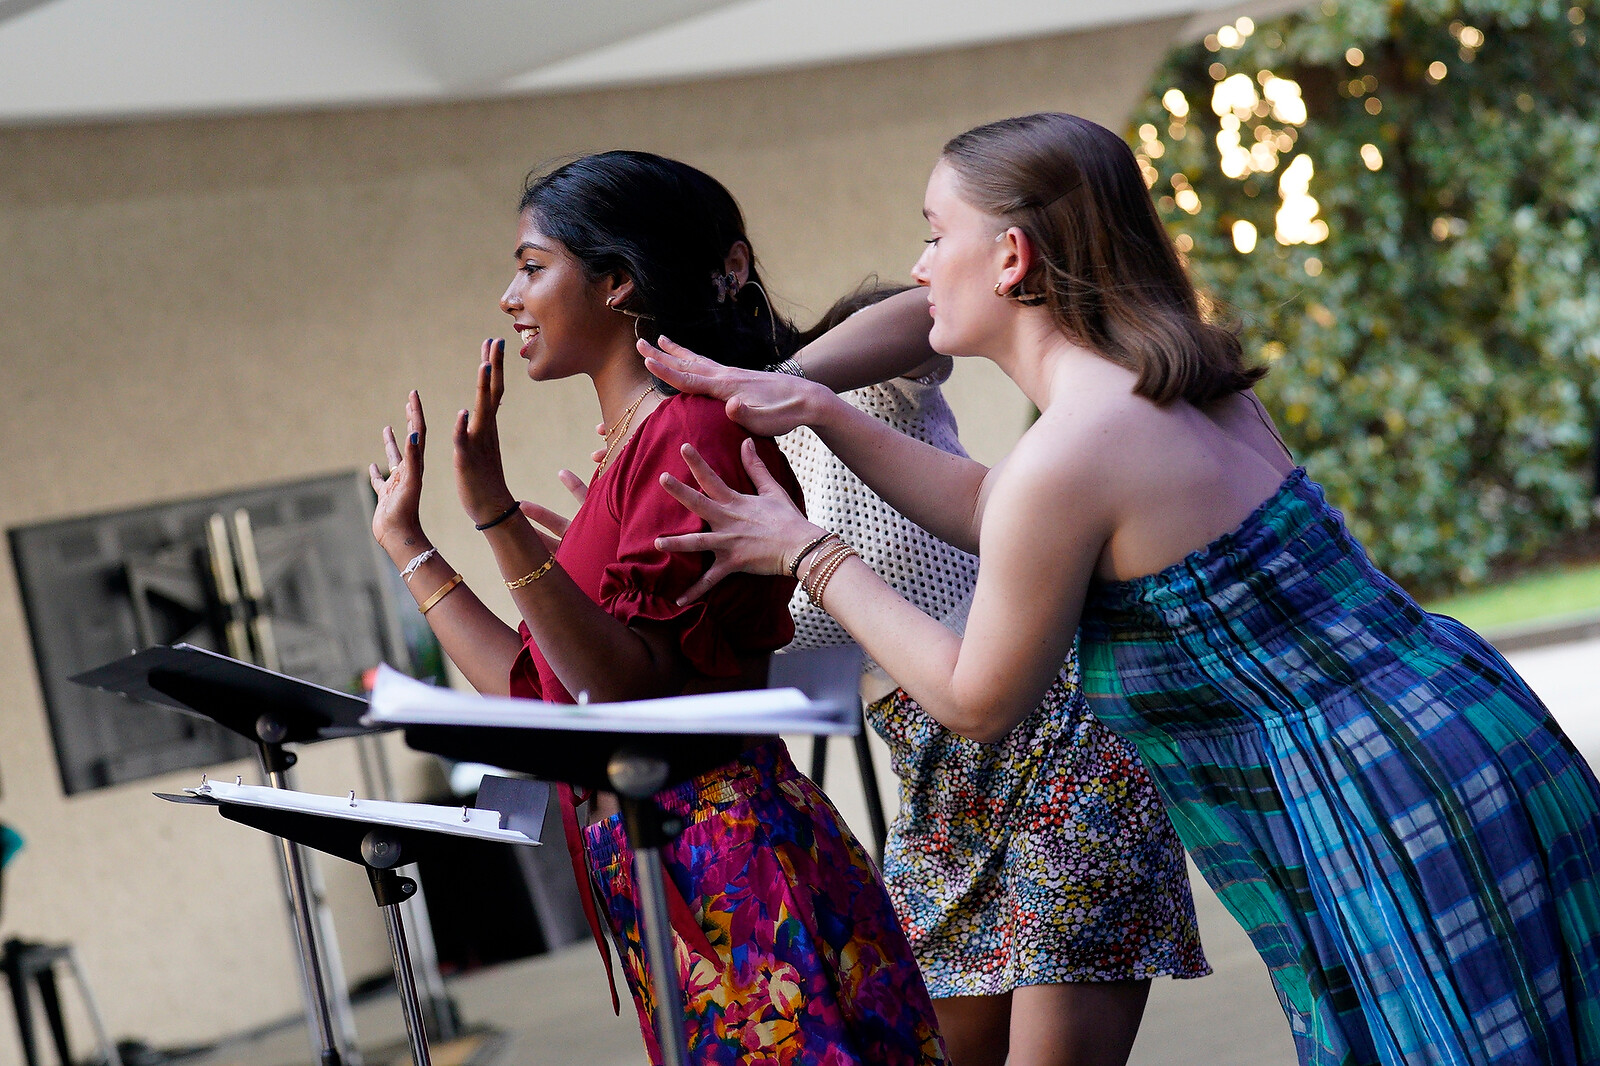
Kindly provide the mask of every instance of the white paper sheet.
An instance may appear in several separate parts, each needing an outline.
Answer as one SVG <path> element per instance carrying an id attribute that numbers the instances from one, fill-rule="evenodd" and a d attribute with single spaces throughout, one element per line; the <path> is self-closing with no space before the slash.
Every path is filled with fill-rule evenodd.
<path id="1" fill-rule="evenodd" d="M 425 725 L 479 726 L 633 733 L 744 734 L 853 734 L 860 726 L 855 703 L 813 700 L 794 687 L 692 695 L 626 703 L 569 705 L 505 697 L 488 697 L 463 693 L 418 682 L 385 665 L 379 667 L 365 723 L 386 726 Z"/>
<path id="2" fill-rule="evenodd" d="M 188 794 L 219 802 L 290 811 L 368 824 L 427 831 L 488 841 L 536 846 L 541 843 L 516 830 L 499 828 L 500 811 L 350 798 L 346 796 L 328 796 L 267 787 L 206 781 L 200 787 L 183 789 Z"/>

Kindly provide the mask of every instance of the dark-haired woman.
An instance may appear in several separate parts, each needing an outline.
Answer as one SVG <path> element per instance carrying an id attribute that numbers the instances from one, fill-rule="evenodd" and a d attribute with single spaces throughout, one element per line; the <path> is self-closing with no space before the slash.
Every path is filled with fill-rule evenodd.
<path id="1" fill-rule="evenodd" d="M 466 515 L 485 535 L 523 622 L 516 630 L 499 621 L 430 545 L 417 518 L 427 432 L 419 396 L 410 394 L 405 443 L 383 432 L 390 472 L 370 471 L 379 498 L 373 533 L 396 563 L 448 654 L 476 689 L 569 703 L 578 692 L 602 702 L 762 686 L 768 654 L 789 640 L 788 577 L 747 576 L 692 604 L 677 601 L 705 570 L 705 562 L 657 549 L 656 538 L 702 528 L 662 490 L 663 478 L 686 477 L 685 445 L 745 488 L 738 452 L 746 442 L 764 455 L 796 502 L 799 495 L 772 441 L 752 439 L 711 400 L 660 391 L 637 357 L 635 342 L 666 328 L 690 335 L 729 362 L 761 366 L 783 334 L 762 294 L 737 204 L 720 184 L 687 165 L 645 153 L 612 152 L 580 159 L 528 181 L 519 208 L 514 277 L 500 301 L 519 335 L 528 376 L 538 381 L 584 374 L 592 379 L 609 433 L 586 500 L 556 546 L 530 526 L 504 481 L 496 416 L 504 390 L 503 341 L 483 344 L 474 410 L 459 413 L 454 428 L 456 483 Z M 819 789 L 796 771 L 780 741 L 753 737 L 751 745 L 726 765 L 654 797 L 688 826 L 664 854 L 692 1062 L 927 1063 L 944 1058 L 927 994 L 874 867 Z M 651 1057 L 660 1061 L 637 921 L 630 852 L 616 817 L 579 830 L 568 805 L 568 833 L 582 882 L 591 881 L 615 936 Z M 588 885 L 581 892 L 595 925 Z"/>
<path id="2" fill-rule="evenodd" d="M 1040 418 L 993 471 L 885 432 L 817 385 L 721 368 L 668 345 L 650 364 L 674 386 L 728 399 L 730 413 L 758 433 L 808 424 L 880 494 L 943 538 L 979 551 L 982 565 L 964 639 L 909 607 L 844 550 L 799 570 L 809 591 L 942 723 L 980 740 L 998 737 L 1034 707 L 1076 631 L 1080 636 L 1085 689 L 1098 716 L 1136 743 L 1191 854 L 1268 963 L 1303 1064 L 1600 1064 L 1600 785 L 1533 693 L 1488 644 L 1453 620 L 1427 614 L 1373 566 L 1305 471 L 1296 469 L 1257 400 L 1236 339 L 1206 322 L 1125 142 L 1074 116 L 1045 113 L 979 127 L 950 141 L 930 178 L 924 207 L 933 235 L 914 274 L 928 287 L 935 349 L 992 358 L 1041 410 Z M 777 493 L 753 450 L 743 455 L 760 494 L 747 497 L 692 463 L 705 494 L 674 484 L 673 493 L 711 523 L 714 532 L 676 537 L 666 546 L 719 552 L 695 596 L 731 570 L 773 573 L 819 532 Z"/>

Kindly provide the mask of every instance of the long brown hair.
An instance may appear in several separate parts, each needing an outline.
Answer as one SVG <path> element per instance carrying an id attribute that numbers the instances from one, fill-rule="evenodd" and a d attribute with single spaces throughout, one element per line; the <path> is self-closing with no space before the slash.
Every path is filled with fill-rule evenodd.
<path id="1" fill-rule="evenodd" d="M 1008 296 L 1042 300 L 1065 335 L 1138 374 L 1134 392 L 1160 405 L 1180 399 L 1199 406 L 1248 388 L 1266 374 L 1263 367 L 1247 367 L 1235 332 L 1205 320 L 1194 288 L 1158 216 L 1133 153 L 1123 139 L 1096 123 L 1065 113 L 1040 113 L 988 123 L 956 136 L 943 147 L 942 159 L 954 169 L 965 200 L 1025 232 L 1039 255 L 1029 275 Z"/>

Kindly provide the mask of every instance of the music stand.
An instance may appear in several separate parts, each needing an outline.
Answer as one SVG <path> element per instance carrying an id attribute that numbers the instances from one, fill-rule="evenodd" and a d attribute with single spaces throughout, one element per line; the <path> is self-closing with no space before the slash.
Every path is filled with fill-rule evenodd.
<path id="1" fill-rule="evenodd" d="M 661 852 L 685 827 L 651 800 L 659 791 L 736 759 L 747 735 L 780 733 L 851 734 L 860 728 L 856 703 L 839 697 L 836 684 L 823 683 L 817 700 L 796 688 L 720 693 L 607 705 L 563 705 L 500 697 L 476 697 L 426 686 L 384 666 L 380 668 L 367 721 L 404 727 L 407 744 L 416 749 L 467 761 L 486 762 L 542 778 L 617 793 L 626 835 L 634 854 L 634 881 L 639 891 L 641 937 L 657 1006 L 655 1027 L 665 1066 L 680 1066 L 687 1061 L 687 1039 L 667 901 Z M 859 671 L 859 653 L 837 658 L 853 699 Z"/>
<path id="2" fill-rule="evenodd" d="M 181 795 L 155 794 L 169 801 L 217 806 L 225 818 L 363 866 L 386 925 L 394 973 L 415 1066 L 430 1066 L 430 1052 L 404 927 L 397 906 L 416 892 L 417 882 L 396 872 L 426 856 L 439 836 L 463 837 L 498 843 L 538 845 L 549 789 L 543 782 L 487 776 L 481 784 L 475 809 L 357 799 L 352 790 L 348 798 L 320 796 L 269 787 L 219 784 L 207 781 Z"/>
<path id="3" fill-rule="evenodd" d="M 288 790 L 287 772 L 297 759 L 284 745 L 360 735 L 372 730 L 360 722 L 368 707 L 365 700 L 187 644 L 151 647 L 70 678 L 74 683 L 162 705 L 215 722 L 255 743 L 270 788 Z M 299 953 L 320 1049 L 321 1066 L 342 1066 L 324 973 L 323 956 L 303 859 L 293 840 L 280 839 L 281 856 Z"/>

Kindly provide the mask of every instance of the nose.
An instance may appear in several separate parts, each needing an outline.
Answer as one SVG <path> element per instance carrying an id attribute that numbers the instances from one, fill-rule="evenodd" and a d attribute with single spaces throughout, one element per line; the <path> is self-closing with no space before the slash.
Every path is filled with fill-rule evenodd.
<path id="1" fill-rule="evenodd" d="M 518 285 L 518 278 L 513 278 L 500 299 L 499 306 L 504 313 L 514 316 L 523 306 L 520 296 L 516 292 Z"/>
<path id="2" fill-rule="evenodd" d="M 926 262 L 933 250 L 934 245 L 927 245 L 910 272 L 912 279 L 920 286 L 930 285 Z"/>

